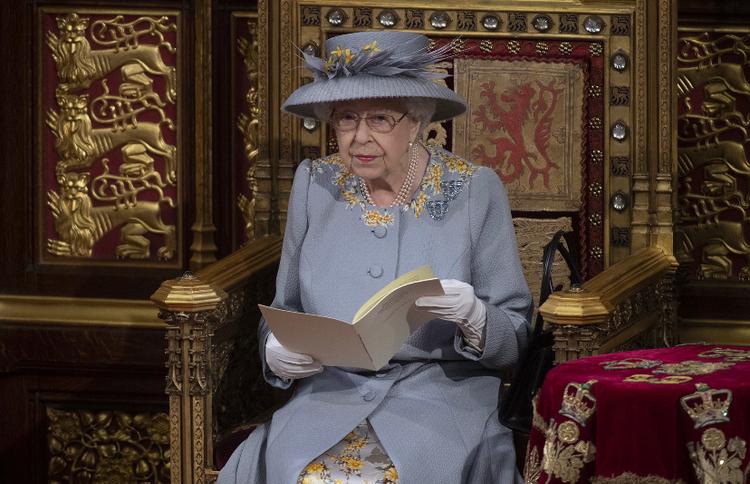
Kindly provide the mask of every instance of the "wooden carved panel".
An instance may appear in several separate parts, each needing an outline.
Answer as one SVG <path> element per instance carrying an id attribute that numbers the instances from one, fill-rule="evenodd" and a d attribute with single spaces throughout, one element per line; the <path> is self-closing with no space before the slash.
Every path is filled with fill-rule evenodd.
<path id="1" fill-rule="evenodd" d="M 39 216 L 37 253 L 42 262 L 104 265 L 121 264 L 172 267 L 180 265 L 182 244 L 178 237 L 181 228 L 180 185 L 181 171 L 179 88 L 178 84 L 180 19 L 178 12 L 77 10 L 39 9 L 39 30 L 37 39 L 39 60 L 37 169 L 40 181 L 36 195 Z"/>
<path id="2" fill-rule="evenodd" d="M 750 226 L 750 165 L 747 145 L 750 109 L 750 84 L 748 80 L 748 55 L 750 51 L 750 34 L 746 29 L 720 32 L 690 29 L 680 31 L 677 86 L 679 115 L 678 120 L 678 191 L 679 207 L 675 238 L 675 252 L 690 280 L 707 279 L 729 281 L 744 281 L 750 279 L 750 243 L 748 237 Z"/>
<path id="3" fill-rule="evenodd" d="M 165 413 L 133 413 L 118 411 L 67 410 L 47 408 L 46 412 L 49 420 L 47 443 L 50 459 L 48 463 L 48 477 L 50 483 L 76 482 L 85 483 L 152 483 L 169 481 L 169 416 Z"/>

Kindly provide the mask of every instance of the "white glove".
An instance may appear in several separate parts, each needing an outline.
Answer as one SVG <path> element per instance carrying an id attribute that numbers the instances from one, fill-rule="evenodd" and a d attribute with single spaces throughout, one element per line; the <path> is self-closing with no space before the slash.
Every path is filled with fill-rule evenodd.
<path id="1" fill-rule="evenodd" d="M 442 319 L 455 322 L 461 330 L 468 345 L 481 352 L 484 347 L 484 329 L 486 322 L 486 308 L 483 302 L 475 296 L 474 289 L 472 285 L 457 280 L 449 279 L 440 281 L 445 293 L 445 296 L 426 296 L 418 298 L 415 303 L 417 308 L 433 313 Z"/>
<path id="2" fill-rule="evenodd" d="M 298 379 L 308 377 L 323 371 L 323 366 L 309 355 L 293 352 L 283 347 L 274 335 L 270 333 L 267 338 L 265 348 L 265 353 L 266 361 L 268 366 L 274 374 L 284 379 Z"/>

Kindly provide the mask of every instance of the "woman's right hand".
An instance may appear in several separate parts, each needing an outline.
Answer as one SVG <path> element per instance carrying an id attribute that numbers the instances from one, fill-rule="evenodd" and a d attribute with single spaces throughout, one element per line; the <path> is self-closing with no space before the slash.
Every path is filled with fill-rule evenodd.
<path id="1" fill-rule="evenodd" d="M 293 380 L 308 377 L 323 371 L 323 366 L 309 355 L 293 352 L 284 348 L 274 335 L 271 332 L 266 339 L 265 354 L 267 364 L 273 373 L 281 378 Z"/>

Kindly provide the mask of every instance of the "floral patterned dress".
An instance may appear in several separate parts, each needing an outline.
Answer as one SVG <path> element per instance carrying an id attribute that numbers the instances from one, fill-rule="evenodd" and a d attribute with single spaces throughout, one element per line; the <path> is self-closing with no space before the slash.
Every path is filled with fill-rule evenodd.
<path id="1" fill-rule="evenodd" d="M 361 423 L 337 444 L 306 466 L 298 478 L 298 484 L 335 484 L 354 483 L 377 484 L 394 484 L 398 482 L 398 473 L 390 458 L 385 452 L 369 422 L 366 420 Z"/>

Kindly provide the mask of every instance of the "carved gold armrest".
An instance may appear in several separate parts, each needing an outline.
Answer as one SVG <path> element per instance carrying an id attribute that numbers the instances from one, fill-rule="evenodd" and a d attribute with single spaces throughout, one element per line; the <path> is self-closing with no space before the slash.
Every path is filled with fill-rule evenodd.
<path id="1" fill-rule="evenodd" d="M 212 395 L 215 384 L 215 371 L 211 369 L 214 331 L 242 309 L 242 287 L 256 275 L 279 262 L 282 240 L 280 236 L 269 236 L 251 242 L 244 247 L 194 274 L 187 273 L 179 278 L 165 281 L 151 297 L 160 310 L 159 317 L 166 322 L 167 362 L 166 392 L 169 396 L 170 430 L 170 467 L 172 483 L 194 483 L 215 482 L 216 474 L 213 470 L 213 436 Z"/>
<path id="2" fill-rule="evenodd" d="M 612 266 L 583 284 L 581 288 L 553 293 L 539 309 L 545 322 L 552 326 L 555 340 L 554 347 L 556 364 L 584 356 L 632 347 L 671 344 L 674 330 L 674 305 L 673 282 L 677 264 L 676 259 L 659 248 L 644 248 Z"/>

